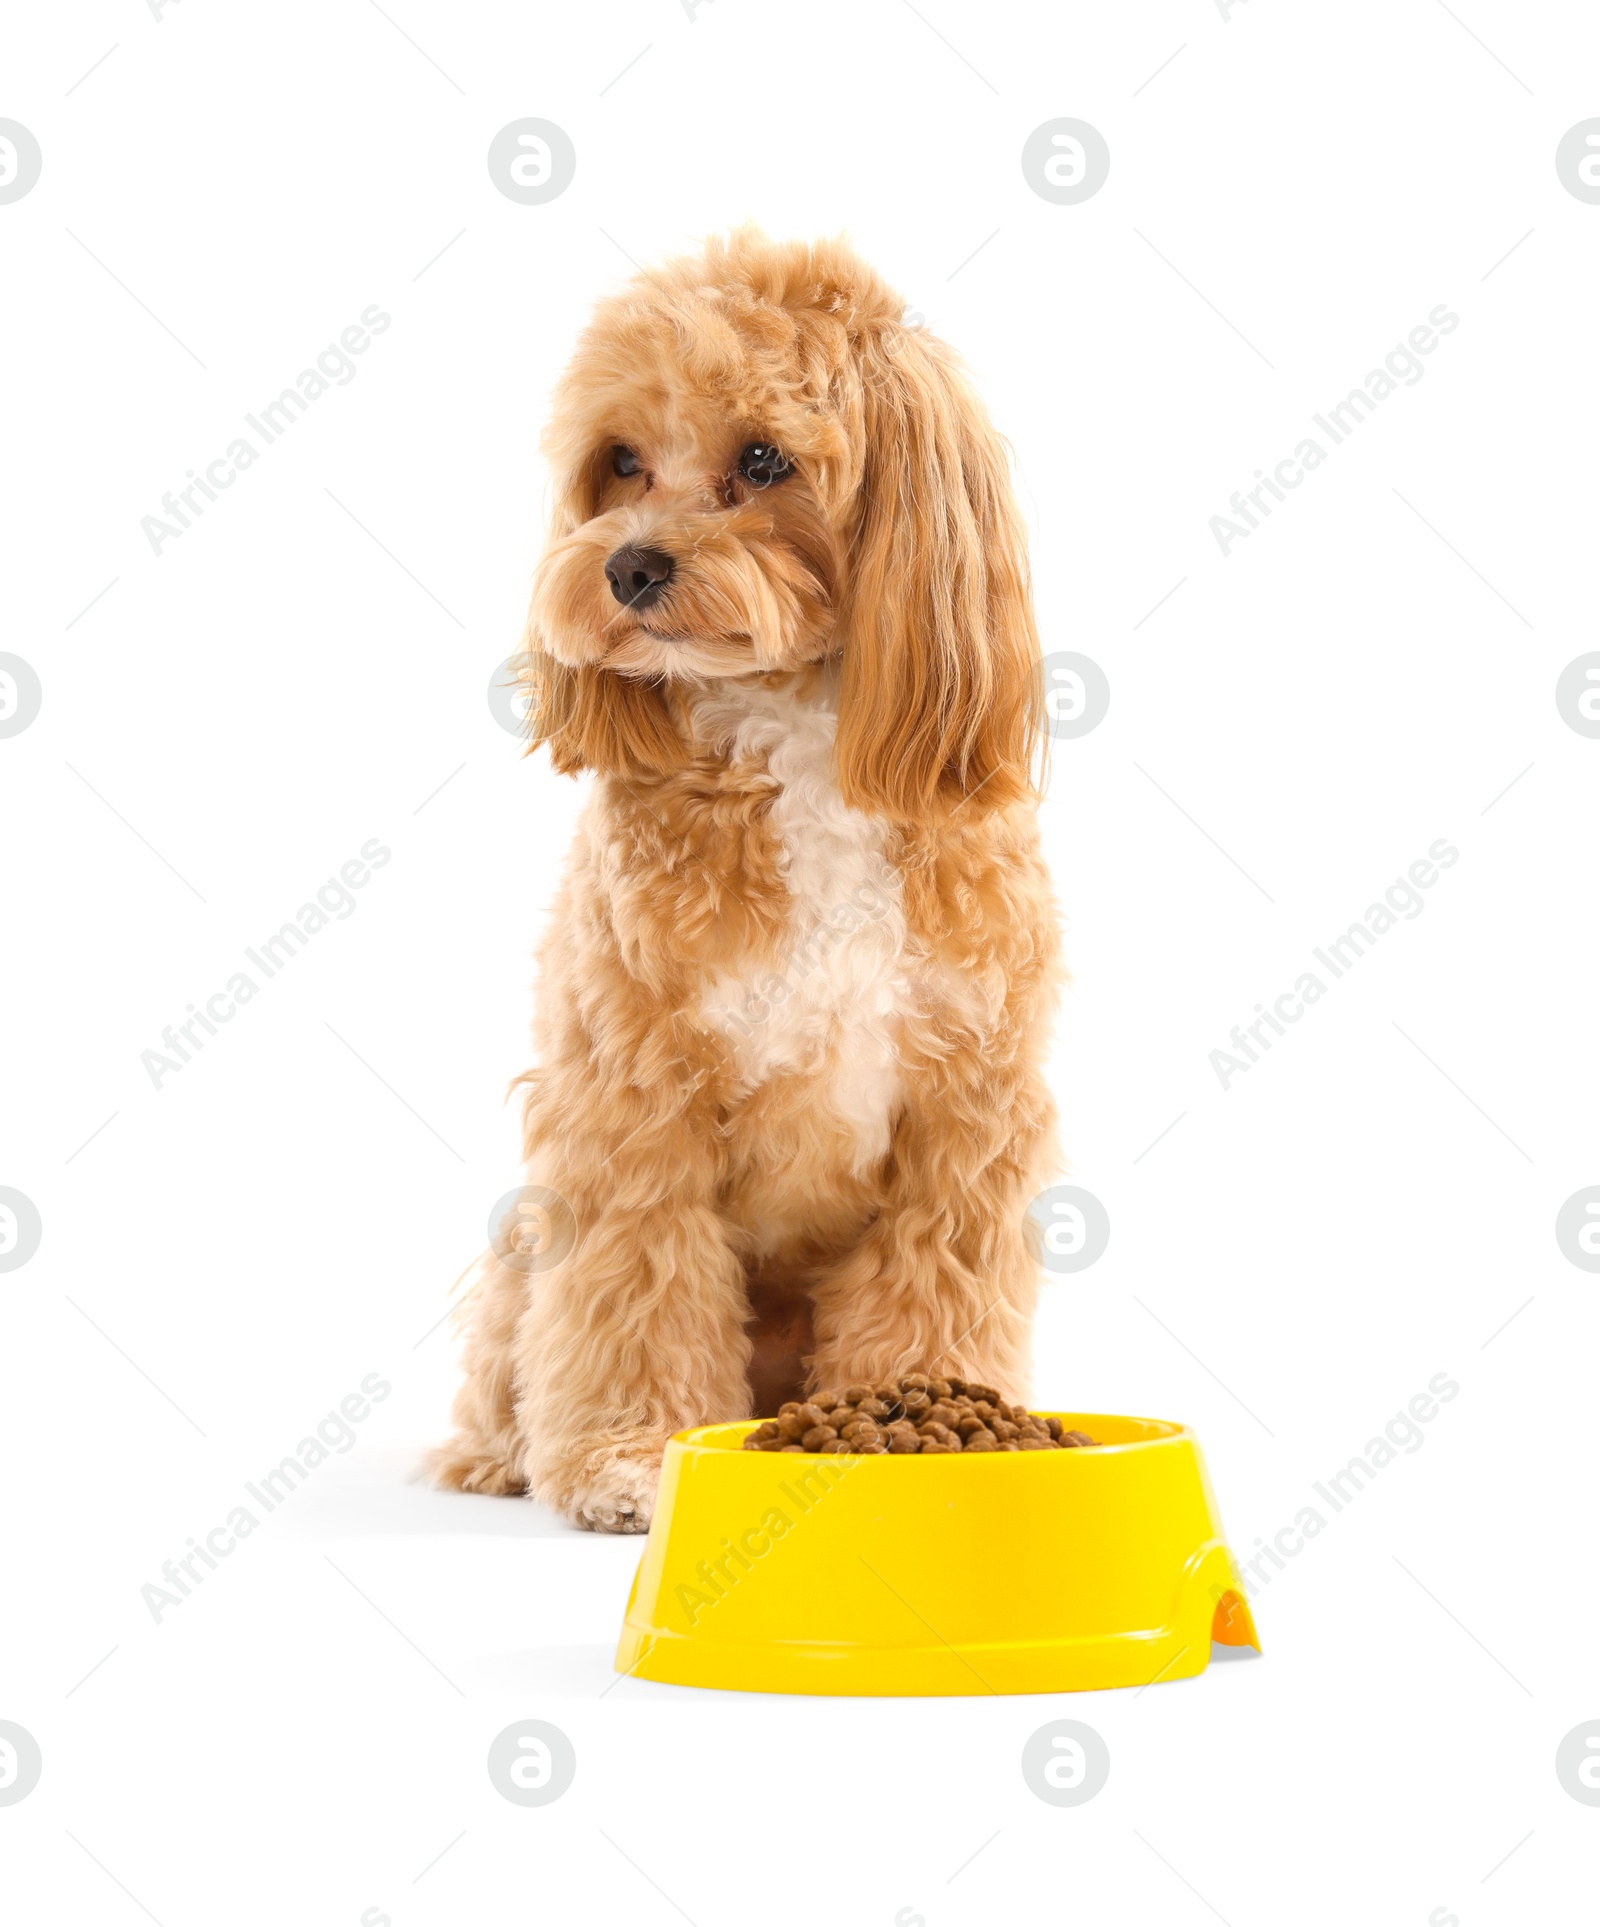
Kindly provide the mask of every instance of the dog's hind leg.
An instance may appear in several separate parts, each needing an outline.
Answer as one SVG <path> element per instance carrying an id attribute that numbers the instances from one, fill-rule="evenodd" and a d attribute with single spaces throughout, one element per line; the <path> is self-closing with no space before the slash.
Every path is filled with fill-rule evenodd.
<path id="1" fill-rule="evenodd" d="M 452 1405 L 455 1435 L 431 1454 L 427 1466 L 435 1484 L 456 1489 L 500 1495 L 525 1491 L 521 1438 L 517 1428 L 513 1366 L 515 1331 L 527 1304 L 529 1279 L 503 1263 L 487 1249 L 468 1272 L 471 1282 L 457 1309 L 452 1324 L 467 1331 L 463 1359 L 464 1377 Z"/>

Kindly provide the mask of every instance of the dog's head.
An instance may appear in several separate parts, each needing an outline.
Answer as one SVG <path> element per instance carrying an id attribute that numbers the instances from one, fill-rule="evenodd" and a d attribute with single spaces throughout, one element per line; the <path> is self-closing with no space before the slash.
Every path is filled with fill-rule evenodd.
<path id="1" fill-rule="evenodd" d="M 745 229 L 698 255 L 641 275 L 598 309 L 560 386 L 545 443 L 557 490 L 552 528 L 536 572 L 529 622 L 530 729 L 563 770 L 591 767 L 633 774 L 676 767 L 689 755 L 671 701 L 674 685 L 840 662 L 837 777 L 847 802 L 905 821 L 925 820 L 971 797 L 981 808 L 1011 802 L 1028 789 L 1039 724 L 1038 655 L 1022 536 L 1001 444 L 947 348 L 900 322 L 904 304 L 842 243 L 774 244 Z"/>

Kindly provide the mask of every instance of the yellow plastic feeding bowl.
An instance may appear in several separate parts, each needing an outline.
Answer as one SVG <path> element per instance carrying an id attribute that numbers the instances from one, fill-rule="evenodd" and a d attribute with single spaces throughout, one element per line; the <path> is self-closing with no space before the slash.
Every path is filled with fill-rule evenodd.
<path id="1" fill-rule="evenodd" d="M 1059 1412 L 1062 1424 L 1102 1442 L 1093 1448 L 976 1455 L 820 1455 L 742 1451 L 752 1421 L 700 1427 L 675 1435 L 666 1450 L 656 1512 L 632 1590 L 615 1662 L 618 1672 L 661 1682 L 748 1691 L 852 1695 L 1040 1693 L 1141 1685 L 1198 1674 L 1209 1662 L 1211 1643 L 1259 1646 L 1195 1435 L 1180 1423 L 1125 1416 Z"/>

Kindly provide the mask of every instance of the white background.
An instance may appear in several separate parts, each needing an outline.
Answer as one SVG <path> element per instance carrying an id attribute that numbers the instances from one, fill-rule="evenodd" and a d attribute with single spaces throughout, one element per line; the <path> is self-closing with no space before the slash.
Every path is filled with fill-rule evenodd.
<path id="1" fill-rule="evenodd" d="M 352 1 L 253 7 L 88 0 L 10 14 L 0 103 L 43 147 L 40 184 L 1 212 L 8 613 L 0 643 L 41 677 L 40 717 L 0 746 L 7 935 L 1 1179 L 39 1206 L 43 1245 L 0 1283 L 6 1575 L 0 1713 L 38 1738 L 45 1777 L 0 1819 L 10 1917 L 111 1923 L 544 1921 L 948 1923 L 1010 1914 L 1144 1924 L 1573 1919 L 1600 1821 L 1557 1782 L 1556 1744 L 1600 1709 L 1591 1482 L 1598 1281 L 1557 1249 L 1557 1208 L 1597 1180 L 1593 830 L 1600 747 L 1562 721 L 1556 675 L 1594 642 L 1596 208 L 1557 180 L 1556 141 L 1599 108 L 1600 21 L 1578 9 L 1432 0 L 1309 9 L 1278 0 L 1055 9 L 883 0 L 617 0 L 603 8 Z M 1051 1065 L 1074 1174 L 1111 1212 L 1111 1247 L 1090 1271 L 1050 1282 L 1037 1334 L 1040 1402 L 1191 1420 L 1245 1557 L 1441 1370 L 1462 1393 L 1256 1600 L 1265 1654 L 1143 1693 L 933 1703 L 772 1700 L 606 1685 L 636 1544 L 573 1533 L 526 1504 L 430 1494 L 404 1481 L 443 1425 L 454 1369 L 445 1295 L 519 1171 L 507 1080 L 524 1066 L 531 951 L 580 799 L 491 717 L 487 686 L 517 641 L 543 510 L 536 432 L 577 326 L 628 267 L 749 215 L 780 236 L 844 230 L 968 361 L 1016 455 L 1047 647 L 1089 654 L 1111 680 L 1110 716 L 1056 753 L 1044 820 L 1075 972 Z M 370 1372 L 394 1387 L 339 1456 L 158 1625 L 139 1592 Z M 393 327 L 202 519 L 155 557 L 139 523 L 374 301 Z M 1223 1090 L 1207 1059 L 1441 836 L 1461 860 L 1258 1066 Z M 373 836 L 393 860 L 198 1058 L 154 1090 L 139 1059 Z M 1441 302 L 1461 325 L 1260 529 L 1224 557 L 1206 526 Z M 525 1716 L 555 1721 L 578 1748 L 572 1792 L 534 1812 L 502 1801 L 483 1766 L 492 1736 Z M 1093 1723 L 1113 1756 L 1106 1791 L 1077 1810 L 1044 1806 L 1020 1778 L 1024 1740 L 1062 1714 Z M 528 114 L 565 127 L 579 156 L 572 188 L 538 208 L 498 194 L 484 164 L 495 131 Z M 1078 207 L 1039 198 L 1019 166 L 1025 137 L 1059 115 L 1088 119 L 1110 142 L 1109 183 Z"/>

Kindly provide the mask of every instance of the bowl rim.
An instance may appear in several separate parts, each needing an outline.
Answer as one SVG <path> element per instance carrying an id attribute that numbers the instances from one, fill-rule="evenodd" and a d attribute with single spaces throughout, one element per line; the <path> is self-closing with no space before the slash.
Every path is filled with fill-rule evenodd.
<path id="1" fill-rule="evenodd" d="M 1156 1435 L 1144 1438 L 1102 1443 L 1090 1448 L 1074 1448 L 1052 1454 L 1049 1462 L 1099 1460 L 1110 1454 L 1142 1452 L 1195 1442 L 1197 1435 L 1186 1422 L 1128 1414 L 1080 1412 L 1029 1407 L 1032 1415 L 1087 1422 L 1108 1420 L 1163 1428 Z M 720 1457 L 736 1451 L 743 1454 L 742 1438 L 766 1419 L 727 1420 L 688 1428 L 672 1434 L 669 1443 L 686 1453 Z M 749 1456 L 775 1459 L 802 1456 L 808 1460 L 843 1459 L 862 1464 L 877 1459 L 922 1460 L 923 1454 L 850 1453 L 754 1454 Z M 957 1460 L 983 1463 L 991 1459 L 1006 1463 L 1038 1460 L 1039 1453 L 969 1453 L 929 1454 L 938 1463 Z M 739 1427 L 739 1444 L 714 1442 L 703 1435 L 715 1432 L 727 1432 Z"/>

